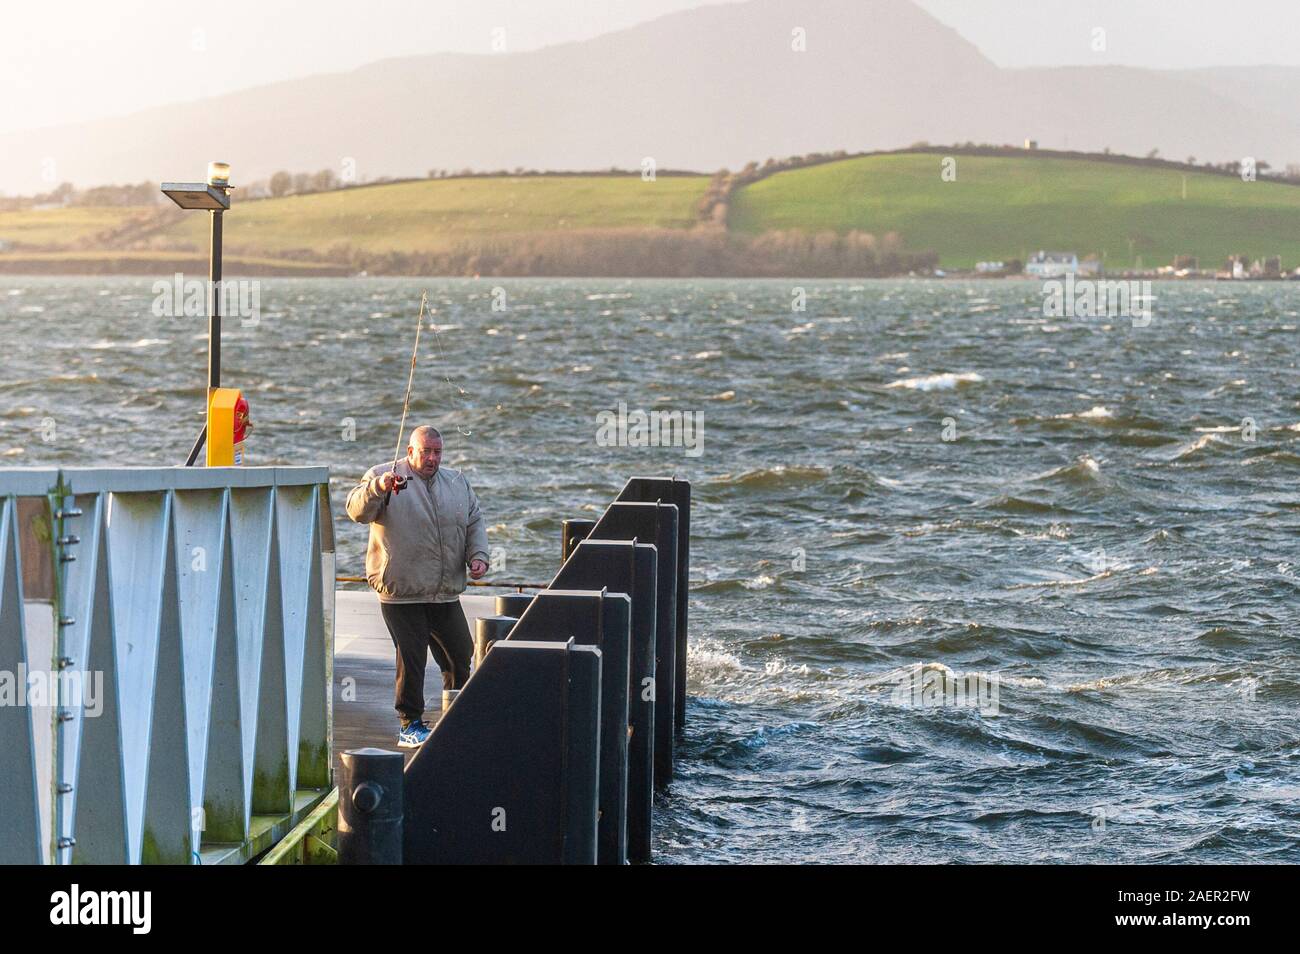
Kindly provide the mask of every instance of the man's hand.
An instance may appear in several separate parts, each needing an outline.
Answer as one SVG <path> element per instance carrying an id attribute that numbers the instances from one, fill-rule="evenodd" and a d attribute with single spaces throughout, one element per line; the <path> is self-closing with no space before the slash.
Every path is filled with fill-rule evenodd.
<path id="1" fill-rule="evenodd" d="M 470 564 L 470 577 L 475 580 L 481 579 L 486 573 L 488 569 L 488 564 L 484 561 L 480 559 L 473 559 Z"/>
<path id="2" fill-rule="evenodd" d="M 387 493 L 392 492 L 400 494 L 401 490 L 405 487 L 406 483 L 405 479 L 390 471 L 382 474 L 378 479 L 378 488 L 381 493 Z"/>

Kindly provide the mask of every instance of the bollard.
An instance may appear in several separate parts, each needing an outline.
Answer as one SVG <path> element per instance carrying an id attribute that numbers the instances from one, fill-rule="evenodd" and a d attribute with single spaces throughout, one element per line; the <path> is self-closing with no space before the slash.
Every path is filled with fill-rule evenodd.
<path id="1" fill-rule="evenodd" d="M 498 616 L 505 616 L 519 619 L 532 601 L 535 595 L 524 593 L 512 593 L 497 596 L 495 600 L 495 611 Z"/>
<path id="2" fill-rule="evenodd" d="M 442 711 L 445 712 L 451 707 L 461 690 L 456 690 L 444 689 L 442 692 Z"/>
<path id="3" fill-rule="evenodd" d="M 341 757 L 343 777 L 339 787 L 338 863 L 358 865 L 402 865 L 403 827 L 403 757 L 400 753 L 369 747 L 344 752 Z"/>
<path id="4" fill-rule="evenodd" d="M 480 667 L 488 651 L 495 642 L 506 638 L 517 621 L 515 617 L 502 616 L 478 617 L 475 622 L 474 655 L 474 666 L 476 670 Z"/>
<path id="5" fill-rule="evenodd" d="M 562 522 L 562 552 L 561 557 L 562 561 L 566 561 L 578 544 L 589 535 L 596 525 L 595 521 L 587 519 L 569 519 Z"/>

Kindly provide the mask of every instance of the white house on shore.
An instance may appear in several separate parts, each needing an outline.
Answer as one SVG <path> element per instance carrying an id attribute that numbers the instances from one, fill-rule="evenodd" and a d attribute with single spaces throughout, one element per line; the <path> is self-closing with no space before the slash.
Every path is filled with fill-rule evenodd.
<path id="1" fill-rule="evenodd" d="M 1076 252 L 1051 252 L 1040 250 L 1030 257 L 1024 268 L 1026 274 L 1048 278 L 1079 273 L 1079 262 Z"/>

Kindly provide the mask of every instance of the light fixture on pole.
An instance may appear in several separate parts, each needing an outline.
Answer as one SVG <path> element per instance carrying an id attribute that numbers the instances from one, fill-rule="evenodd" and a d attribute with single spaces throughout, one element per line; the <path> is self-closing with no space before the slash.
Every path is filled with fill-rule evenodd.
<path id="1" fill-rule="evenodd" d="M 212 392 L 220 386 L 221 299 L 223 215 L 231 206 L 230 167 L 226 162 L 209 162 L 207 183 L 177 182 L 164 182 L 160 188 L 176 205 L 185 210 L 205 210 L 211 213 L 210 263 L 208 296 L 209 312 L 209 329 L 208 406 L 210 415 Z M 186 461 L 186 466 L 193 465 L 207 437 L 210 421 L 206 421 Z"/>

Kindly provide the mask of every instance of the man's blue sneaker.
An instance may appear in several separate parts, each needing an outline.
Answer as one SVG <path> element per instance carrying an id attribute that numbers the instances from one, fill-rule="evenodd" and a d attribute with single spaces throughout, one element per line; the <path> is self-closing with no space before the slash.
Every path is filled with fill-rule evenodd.
<path id="1" fill-rule="evenodd" d="M 398 735 L 398 747 L 417 748 L 427 740 L 431 733 L 429 726 L 422 721 L 414 721 L 400 731 Z"/>

